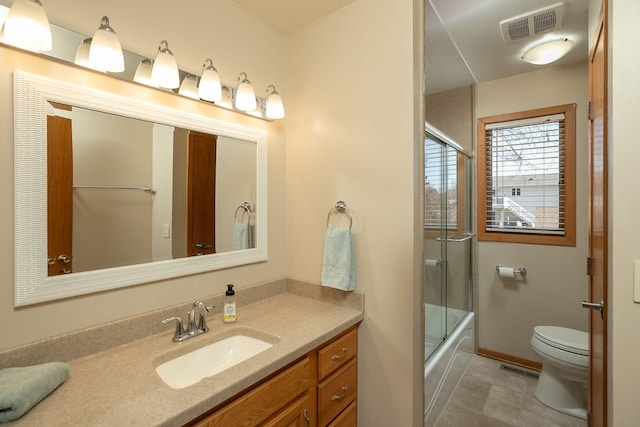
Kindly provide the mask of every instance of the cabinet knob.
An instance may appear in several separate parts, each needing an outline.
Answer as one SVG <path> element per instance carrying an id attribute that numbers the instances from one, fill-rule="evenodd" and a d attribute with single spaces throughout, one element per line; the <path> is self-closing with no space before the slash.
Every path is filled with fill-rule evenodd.
<path id="1" fill-rule="evenodd" d="M 336 361 L 346 357 L 346 356 L 348 352 L 348 347 L 343 347 L 342 352 L 342 354 L 338 355 L 334 355 L 330 358 L 334 361 Z"/>

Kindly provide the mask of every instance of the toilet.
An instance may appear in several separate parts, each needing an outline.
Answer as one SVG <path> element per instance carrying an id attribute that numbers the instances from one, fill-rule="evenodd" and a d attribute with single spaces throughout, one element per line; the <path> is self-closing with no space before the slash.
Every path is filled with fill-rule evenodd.
<path id="1" fill-rule="evenodd" d="M 542 368 L 534 394 L 539 401 L 556 410 L 586 420 L 588 367 L 588 333 L 576 330 L 554 326 L 536 326 L 531 340 L 532 348 L 542 360 Z"/>

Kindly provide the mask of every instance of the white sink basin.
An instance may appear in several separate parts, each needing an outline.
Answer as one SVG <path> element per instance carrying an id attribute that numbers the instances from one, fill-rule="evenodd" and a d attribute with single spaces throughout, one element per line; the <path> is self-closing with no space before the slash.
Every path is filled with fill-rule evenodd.
<path id="1" fill-rule="evenodd" d="M 273 344 L 244 335 L 234 335 L 172 359 L 159 365 L 155 369 L 157 373 L 168 386 L 175 389 L 181 389 L 192 385 L 206 378 L 217 374 L 270 348 Z"/>

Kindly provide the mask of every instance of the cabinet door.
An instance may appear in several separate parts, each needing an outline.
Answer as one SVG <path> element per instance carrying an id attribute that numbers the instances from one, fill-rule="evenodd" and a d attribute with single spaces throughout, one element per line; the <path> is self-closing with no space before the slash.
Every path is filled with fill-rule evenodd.
<path id="1" fill-rule="evenodd" d="M 283 409 L 273 418 L 262 425 L 262 427 L 309 427 L 311 424 L 311 407 L 309 395 L 306 394 L 301 397 Z"/>
<path id="2" fill-rule="evenodd" d="M 220 409 L 193 424 L 201 427 L 247 427 L 259 425 L 298 396 L 309 390 L 310 384 L 310 365 L 309 358 L 307 357 L 259 386 L 246 393 Z"/>

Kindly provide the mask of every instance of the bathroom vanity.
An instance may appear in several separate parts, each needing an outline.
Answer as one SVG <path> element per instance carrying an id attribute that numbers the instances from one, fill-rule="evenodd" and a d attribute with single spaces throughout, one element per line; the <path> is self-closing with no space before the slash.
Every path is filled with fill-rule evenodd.
<path id="1" fill-rule="evenodd" d="M 210 331 L 181 343 L 172 342 L 173 328 L 160 324 L 160 320 L 189 308 L 185 304 L 17 348 L 0 353 L 1 366 L 22 366 L 56 360 L 69 362 L 72 375 L 66 382 L 12 425 L 89 425 L 96 426 L 129 425 L 165 426 L 196 425 L 200 426 L 235 425 L 229 420 L 243 420 L 242 425 L 297 426 L 355 426 L 357 391 L 357 328 L 363 317 L 363 295 L 355 293 L 346 293 L 288 279 L 238 290 L 239 303 L 236 324 L 224 324 L 220 310 L 211 313 L 207 320 Z M 176 389 L 169 387 L 155 371 L 155 367 L 181 352 L 187 352 L 238 332 L 272 340 L 273 346 L 247 360 L 186 388 Z M 161 332 L 123 343 L 128 334 L 139 334 L 147 325 Z M 205 304 L 220 307 L 221 295 L 201 299 Z M 107 340 L 112 347 L 103 349 Z"/>

